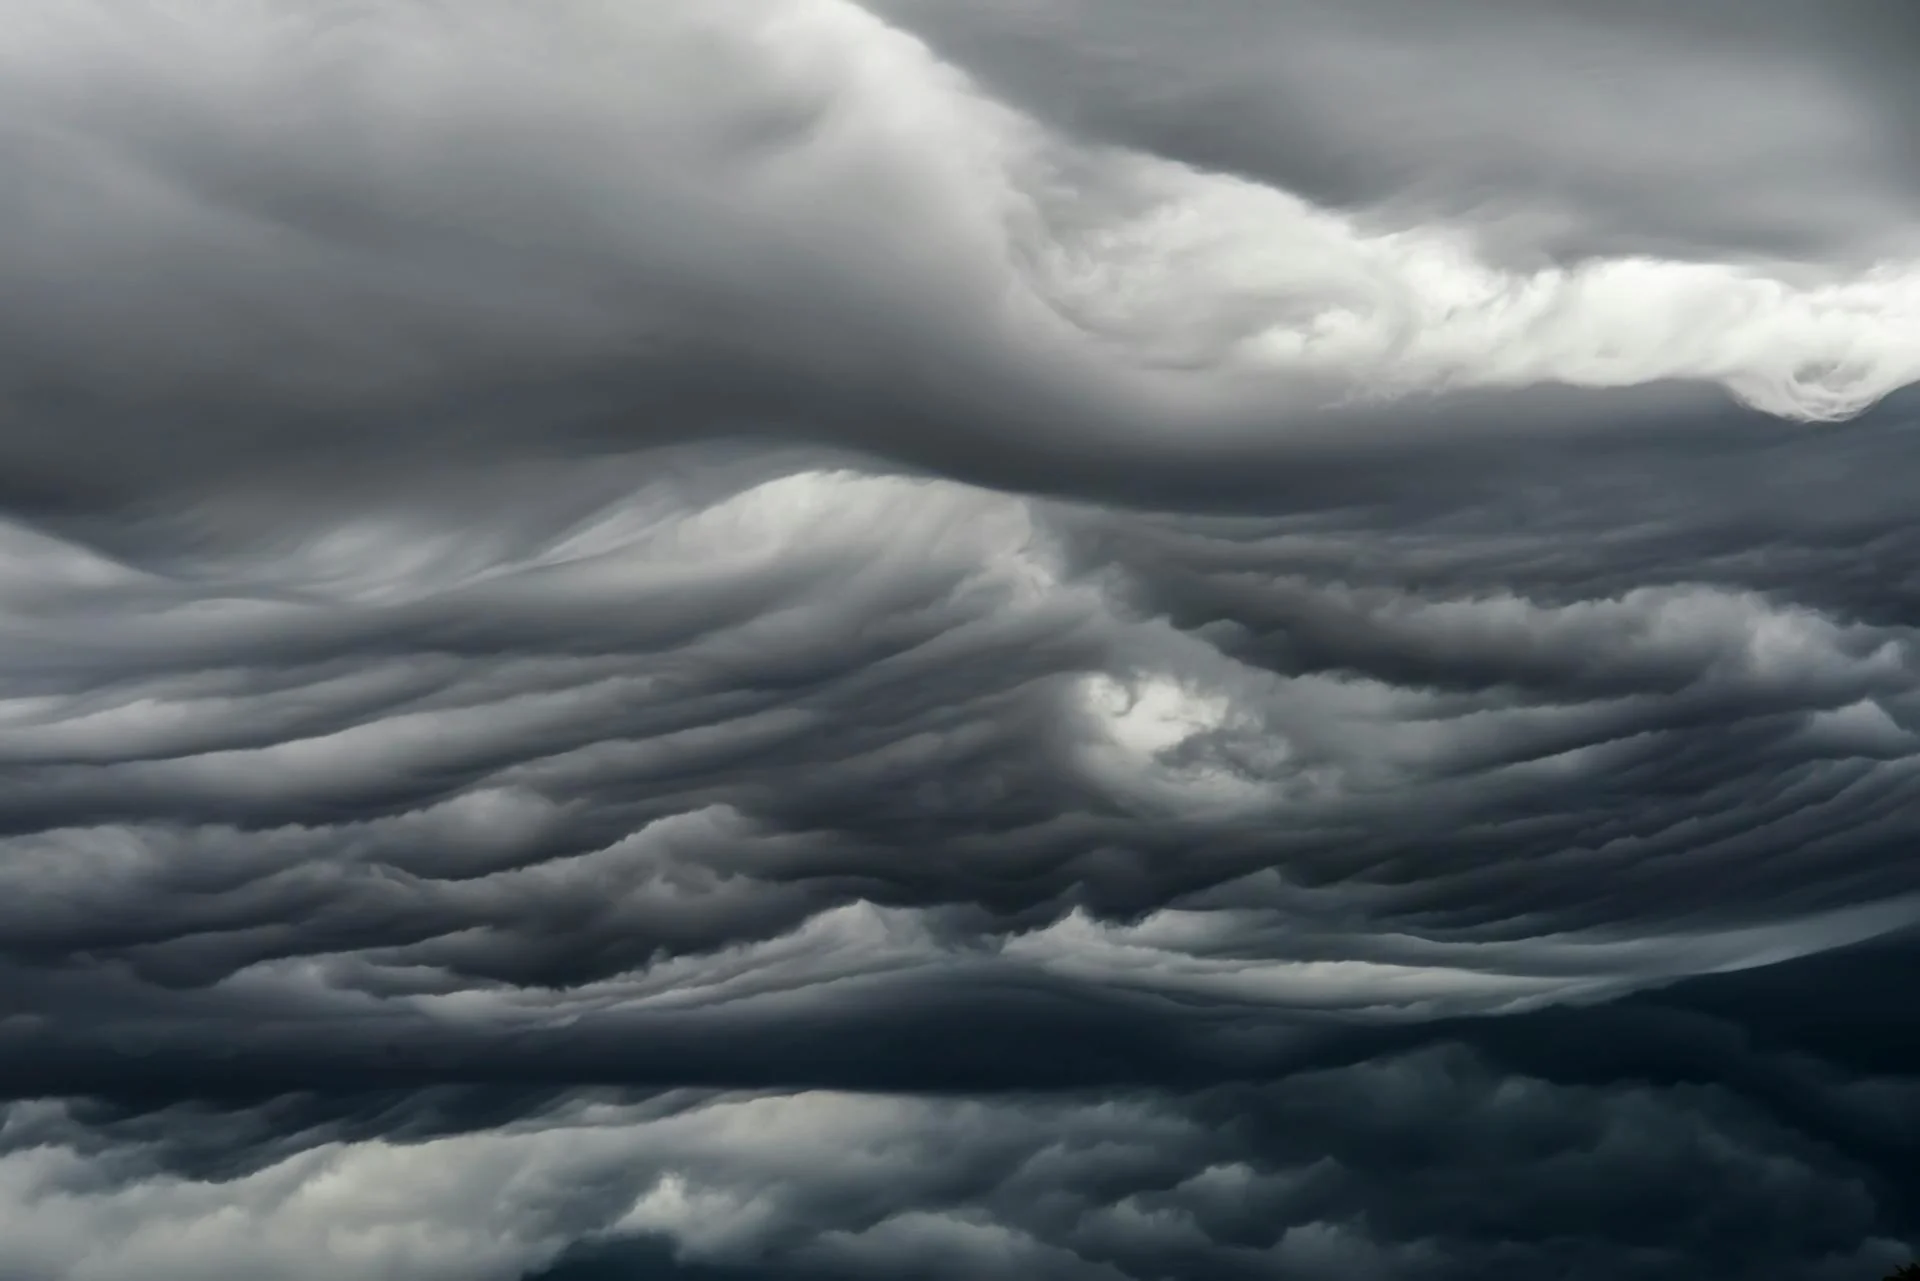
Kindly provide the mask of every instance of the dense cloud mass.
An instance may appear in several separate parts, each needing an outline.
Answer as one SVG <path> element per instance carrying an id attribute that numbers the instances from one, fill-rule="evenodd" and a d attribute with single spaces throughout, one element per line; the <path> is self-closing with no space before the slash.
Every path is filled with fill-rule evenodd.
<path id="1" fill-rule="evenodd" d="M 839 1281 L 850 1278 L 1241 1281 L 1874 1281 L 1920 1245 L 1920 529 L 1912 510 L 1920 324 L 1917 20 L 1884 0 L 1452 0 L 386 0 L 0 0 L 0 927 L 0 1277 L 8 1281 Z"/>

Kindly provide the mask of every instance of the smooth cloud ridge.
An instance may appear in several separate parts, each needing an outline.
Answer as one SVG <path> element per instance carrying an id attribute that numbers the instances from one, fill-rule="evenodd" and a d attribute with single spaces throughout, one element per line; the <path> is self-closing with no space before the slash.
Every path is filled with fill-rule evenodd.
<path id="1" fill-rule="evenodd" d="M 0 49 L 11 97 L 6 163 L 19 174 L 0 260 L 18 320 L 8 336 L 9 466 L 18 486 L 152 485 L 166 468 L 266 467 L 270 458 L 536 450 L 555 430 L 587 429 L 625 443 L 751 427 L 852 444 L 917 461 L 1114 447 L 1152 462 L 1203 447 L 1269 456 L 1330 422 L 1343 434 L 1446 413 L 1446 394 L 1552 384 L 1581 390 L 1705 382 L 1768 414 L 1821 422 L 1851 417 L 1916 379 L 1917 247 L 1767 261 L 1739 248 L 1675 258 L 1643 250 L 1528 265 L 1489 255 L 1474 211 L 1411 222 L 1387 200 L 1367 209 L 1323 205 L 1256 178 L 1072 132 L 1007 100 L 880 13 L 838 0 L 779 3 L 344 6 L 20 3 Z M 1831 118 L 1836 136 L 1868 137 L 1875 106 L 1815 69 L 1769 79 L 1765 62 L 1724 72 L 1730 94 L 1793 89 Z M 1276 85 L 1325 110 L 1335 89 L 1280 60 Z M 1327 15 L 1294 17 L 1281 6 L 1263 29 L 1315 34 Z M 1600 110 L 1574 83 L 1565 128 Z M 1640 46 L 1599 43 L 1590 57 L 1628 61 Z M 1096 49 L 1102 22 L 1063 5 Z M 1830 185 L 1883 157 L 1861 142 L 1853 164 Z"/>

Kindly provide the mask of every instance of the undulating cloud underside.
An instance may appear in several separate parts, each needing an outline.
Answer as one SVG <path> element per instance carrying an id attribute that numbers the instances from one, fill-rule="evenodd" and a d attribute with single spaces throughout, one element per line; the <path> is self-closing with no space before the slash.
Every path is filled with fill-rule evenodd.
<path id="1" fill-rule="evenodd" d="M 840 1281 L 847 1278 L 1296 1281 L 1872 1281 L 1920 1239 L 1920 553 L 1912 383 L 1920 382 L 1920 19 L 1880 0 L 1186 0 L 0 0 L 0 1076 L 0 1277 L 10 1281 Z"/>

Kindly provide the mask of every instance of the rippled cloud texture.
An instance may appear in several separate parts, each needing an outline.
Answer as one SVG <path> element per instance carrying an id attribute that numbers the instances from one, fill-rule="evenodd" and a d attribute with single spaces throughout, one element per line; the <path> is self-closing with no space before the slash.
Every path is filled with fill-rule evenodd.
<path id="1" fill-rule="evenodd" d="M 1571 0 L 384 0 L 0 0 L 0 1092 L 0 1276 L 13 1281 L 838 1281 L 848 1278 L 1872 1281 L 1920 1241 L 1920 554 L 1912 384 L 1920 380 L 1920 108 L 1909 6 L 1860 0 L 1581 4 Z"/>

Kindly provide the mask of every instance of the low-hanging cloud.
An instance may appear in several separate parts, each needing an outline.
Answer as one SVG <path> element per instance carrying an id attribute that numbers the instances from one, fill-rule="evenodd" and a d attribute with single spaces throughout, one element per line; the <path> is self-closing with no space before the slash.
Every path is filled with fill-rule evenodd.
<path id="1" fill-rule="evenodd" d="M 794 1278 L 1713 1277 L 1834 1281 L 1890 1268 L 1920 1235 L 1906 1001 L 1920 888 L 1907 857 L 1920 748 L 1920 616 L 1905 387 L 1920 376 L 1920 278 L 1905 151 L 1913 101 L 1888 59 L 1909 31 L 1885 5 L 1719 7 L 1318 4 L 848 3 L 13 3 L 0 26 L 0 279 L 0 1191 L 0 1274 L 10 1278 Z"/>
<path id="2" fill-rule="evenodd" d="M 1074 132 L 1009 100 L 883 15 L 848 3 L 503 6 L 60 5 L 21 1 L 5 37 L 11 213 L 0 262 L 10 293 L 8 470 L 26 497 L 155 483 L 161 473 L 374 457 L 538 451 L 557 432 L 585 430 L 626 442 L 751 428 L 840 441 L 921 461 L 980 451 L 1014 455 L 1110 446 L 1151 461 L 1205 448 L 1269 456 L 1325 419 L 1348 433 L 1397 417 L 1447 430 L 1446 394 L 1547 384 L 1589 389 L 1703 381 L 1775 416 L 1844 419 L 1915 380 L 1916 283 L 1910 248 L 1892 244 L 1864 261 L 1844 242 L 1769 263 L 1738 247 L 1666 257 L 1646 249 L 1529 265 L 1487 256 L 1472 211 L 1412 223 L 1390 210 L 1321 205 L 1269 181 Z M 1804 73 L 1838 137 L 1870 139 L 1873 102 L 1819 65 Z M 1600 116 L 1588 88 L 1492 80 L 1478 110 L 1566 98 L 1570 120 Z M 1432 89 L 1390 68 L 1365 77 L 1365 102 L 1428 104 Z M 1274 12 L 1263 25 L 1332 49 L 1326 15 Z M 1759 61 L 1728 77 L 1731 102 L 1792 84 Z M 1063 8 L 1055 16 L 1097 48 L 1107 20 Z M 1600 66 L 1628 65 L 1645 40 L 1595 43 Z M 1655 65 L 1653 92 L 1678 93 L 1682 68 Z M 1867 182 L 1877 151 L 1822 188 Z M 1337 104 L 1335 87 L 1304 85 L 1319 111 Z M 1112 17 L 1123 42 L 1139 24 L 1123 6 Z M 1795 155 L 1832 151 L 1823 134 Z"/>

